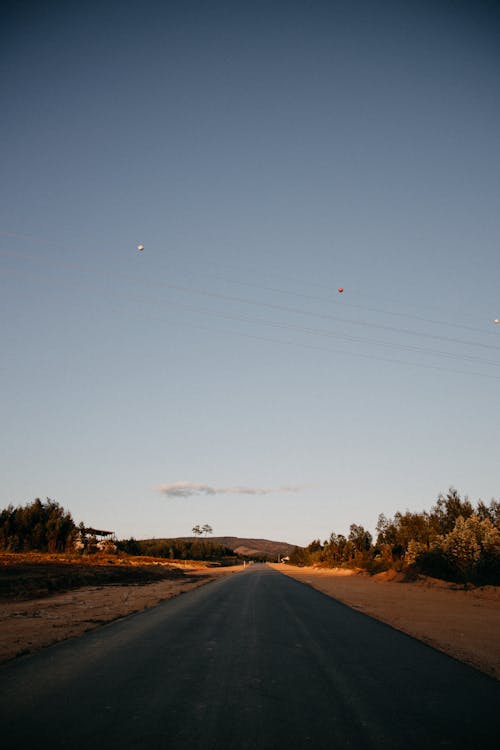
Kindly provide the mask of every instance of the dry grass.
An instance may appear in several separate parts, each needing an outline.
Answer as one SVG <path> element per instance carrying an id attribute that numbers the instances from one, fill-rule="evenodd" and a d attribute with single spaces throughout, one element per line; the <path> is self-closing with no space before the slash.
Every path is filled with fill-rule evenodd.
<path id="1" fill-rule="evenodd" d="M 150 558 L 132 558 L 113 556 L 44 555 L 40 553 L 27 553 L 25 554 L 0 554 L 0 600 L 23 599 L 51 595 L 57 592 L 65 591 L 91 585 L 108 585 L 143 584 L 166 579 L 175 579 L 186 575 L 177 565 L 167 564 L 165 560 L 157 560 Z"/>
<path id="2" fill-rule="evenodd" d="M 0 555 L 0 587 L 4 593 L 0 601 L 0 628 L 2 635 L 0 646 L 0 662 L 34 651 L 61 640 L 76 636 L 105 623 L 132 613 L 154 606 L 160 602 L 242 569 L 242 565 L 231 568 L 214 568 L 202 563 L 174 563 L 148 558 L 132 558 L 109 556 L 84 558 L 70 555 L 38 555 L 30 553 L 25 555 Z"/>
<path id="3" fill-rule="evenodd" d="M 198 587 L 218 577 L 242 570 L 242 566 L 219 568 L 200 563 L 138 557 L 55 555 L 30 554 L 23 555 L 0 555 L 0 625 L 1 633 L 0 662 L 82 633 L 103 623 L 155 605 L 161 601 Z M 345 570 L 305 568 L 272 564 L 275 569 L 308 584 L 350 606 L 389 624 L 499 679 L 500 675 L 500 587 L 489 586 L 469 589 L 427 578 L 411 583 L 402 582 L 400 576 L 389 571 L 372 577 Z"/>

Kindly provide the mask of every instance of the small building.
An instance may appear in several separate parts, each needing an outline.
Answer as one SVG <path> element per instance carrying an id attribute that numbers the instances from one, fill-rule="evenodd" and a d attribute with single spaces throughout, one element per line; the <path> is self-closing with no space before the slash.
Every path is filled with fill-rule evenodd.
<path id="1" fill-rule="evenodd" d="M 74 545 L 75 550 L 82 552 L 96 552 L 96 551 L 112 553 L 117 551 L 115 532 L 111 531 L 101 530 L 90 527 L 85 527 L 81 525 L 78 530 L 79 533 Z"/>

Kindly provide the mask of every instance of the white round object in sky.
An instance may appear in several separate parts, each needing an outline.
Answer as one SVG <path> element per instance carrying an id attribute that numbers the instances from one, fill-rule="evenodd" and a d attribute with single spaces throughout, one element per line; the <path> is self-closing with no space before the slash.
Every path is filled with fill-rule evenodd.
<path id="1" fill-rule="evenodd" d="M 142 251 L 144 250 L 144 246 L 140 244 L 136 246 L 138 251 Z"/>

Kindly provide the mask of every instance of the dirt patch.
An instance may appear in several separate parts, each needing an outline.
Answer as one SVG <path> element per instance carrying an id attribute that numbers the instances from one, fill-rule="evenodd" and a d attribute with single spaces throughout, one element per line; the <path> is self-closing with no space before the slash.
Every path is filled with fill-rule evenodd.
<path id="1" fill-rule="evenodd" d="M 2 593 L 0 600 L 0 663 L 20 655 L 33 652 L 61 640 L 79 635 L 107 622 L 156 605 L 162 601 L 243 569 L 242 566 L 219 568 L 180 563 L 176 565 L 155 561 L 146 562 L 141 558 L 110 562 L 105 559 L 83 563 L 64 556 L 43 557 L 37 562 L 33 556 L 0 555 L 0 589 Z"/>
<path id="2" fill-rule="evenodd" d="M 137 558 L 92 558 L 84 564 L 81 559 L 68 556 L 0 555 L 0 662 L 37 650 L 60 640 L 79 635 L 104 623 L 147 608 L 216 579 L 242 570 L 243 566 L 228 568 L 207 567 L 197 563 L 168 563 L 164 560 Z M 500 587 L 491 586 L 466 589 L 427 577 L 411 583 L 403 582 L 401 575 L 390 572 L 371 577 L 348 570 L 304 568 L 272 564 L 273 568 L 317 589 L 499 679 L 500 675 Z"/>
<path id="3" fill-rule="evenodd" d="M 500 587 L 488 586 L 465 590 L 456 585 L 428 578 L 422 578 L 415 582 L 402 582 L 402 576 L 391 572 L 375 576 L 337 569 L 300 568 L 292 566 L 273 564 L 275 569 L 313 587 L 338 600 L 394 627 L 500 680 Z"/>
<path id="4" fill-rule="evenodd" d="M 179 579 L 186 576 L 181 569 L 163 565 L 144 565 L 96 564 L 81 564 L 54 560 L 47 562 L 14 562 L 0 564 L 0 601 L 16 599 L 20 600 L 37 598 L 51 595 L 58 592 L 94 585 L 127 584 L 145 584 L 167 579 Z"/>

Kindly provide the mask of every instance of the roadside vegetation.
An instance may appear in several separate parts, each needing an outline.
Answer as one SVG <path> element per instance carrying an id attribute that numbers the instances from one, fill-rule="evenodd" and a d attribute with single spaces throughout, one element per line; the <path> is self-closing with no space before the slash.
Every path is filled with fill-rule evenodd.
<path id="1" fill-rule="evenodd" d="M 500 585 L 500 502 L 493 499 L 488 505 L 480 500 L 474 507 L 467 497 L 462 498 L 455 489 L 451 488 L 445 496 L 440 495 L 431 510 L 418 513 L 408 511 L 397 512 L 392 519 L 380 514 L 376 528 L 377 536 L 374 541 L 371 533 L 358 524 L 351 524 L 348 536 L 332 533 L 327 541 L 314 540 L 305 548 L 296 548 L 290 556 L 290 564 L 305 566 L 341 567 L 363 569 L 371 573 L 377 573 L 391 569 L 404 572 L 409 579 L 421 574 L 456 582 L 483 585 L 487 584 Z"/>
<path id="2" fill-rule="evenodd" d="M 238 557 L 233 550 L 212 540 L 204 539 L 161 539 L 137 540 L 131 538 L 127 540 L 121 540 L 116 542 L 118 549 L 128 554 L 148 556 L 173 560 L 200 560 L 223 563 L 233 565 L 238 561 Z"/>
<path id="3" fill-rule="evenodd" d="M 201 560 L 219 564 L 232 565 L 240 560 L 231 548 L 206 538 L 206 534 L 212 533 L 212 529 L 207 523 L 203 527 L 195 526 L 193 530 L 197 537 L 191 539 L 154 539 L 137 541 L 133 538 L 126 540 L 116 540 L 113 533 L 86 527 L 82 522 L 77 526 L 70 513 L 57 502 L 47 497 L 46 502 L 37 499 L 23 506 L 15 507 L 11 505 L 0 511 L 0 552 L 15 553 L 26 553 L 30 552 L 79 554 L 83 558 L 99 554 L 107 556 L 121 554 L 159 558 L 172 561 Z M 205 534 L 205 538 L 200 538 L 200 534 Z"/>
<path id="4" fill-rule="evenodd" d="M 70 513 L 66 511 L 55 501 L 48 498 L 44 503 L 39 498 L 24 506 L 15 507 L 11 505 L 0 511 L 0 550 L 10 552 L 22 552 L 34 550 L 51 553 L 73 551 L 78 534 L 78 531 Z"/>
<path id="5" fill-rule="evenodd" d="M 109 586 L 141 585 L 167 580 L 196 580 L 196 573 L 153 560 L 148 564 L 147 559 L 130 557 L 119 558 L 115 556 L 101 555 L 84 556 L 65 553 L 51 553 L 2 553 L 0 557 L 0 602 L 14 599 L 18 600 L 42 597 L 86 586 L 102 587 Z"/>
<path id="6" fill-rule="evenodd" d="M 326 541 L 314 540 L 305 548 L 297 547 L 289 554 L 289 562 L 294 565 L 354 568 L 376 573 L 392 569 L 403 572 L 408 579 L 421 574 L 456 582 L 500 585 L 500 502 L 494 499 L 487 504 L 480 500 L 474 505 L 451 487 L 446 495 L 440 495 L 430 511 L 414 512 L 397 512 L 392 519 L 380 514 L 376 529 L 376 540 L 363 526 L 353 523 L 347 536 L 333 532 Z M 0 511 L 0 553 L 55 553 L 88 558 L 107 555 L 110 561 L 119 557 L 137 556 L 169 562 L 194 560 L 219 565 L 235 565 L 241 558 L 228 545 L 205 538 L 213 531 L 209 525 L 194 527 L 195 537 L 139 540 L 117 540 L 111 532 L 87 528 L 82 523 L 76 525 L 70 513 L 55 501 L 48 498 L 43 503 L 39 498 L 24 506 L 15 507 L 11 505 Z"/>

